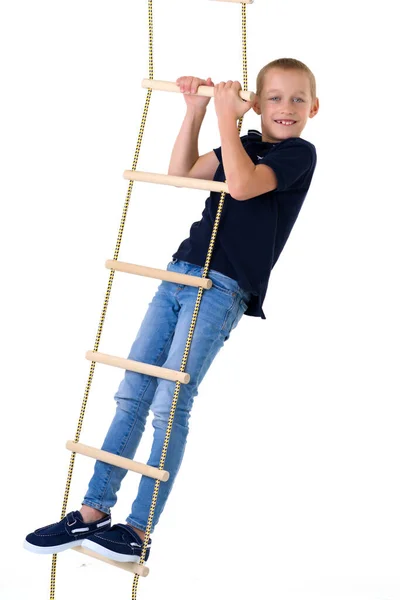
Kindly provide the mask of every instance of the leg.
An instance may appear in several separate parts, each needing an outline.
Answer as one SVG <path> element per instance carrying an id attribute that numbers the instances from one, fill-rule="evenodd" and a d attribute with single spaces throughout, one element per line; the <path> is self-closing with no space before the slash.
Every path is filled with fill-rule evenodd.
<path id="1" fill-rule="evenodd" d="M 193 401 L 198 392 L 198 387 L 216 355 L 229 337 L 230 332 L 237 324 L 246 308 L 243 294 L 234 281 L 224 276 L 217 277 L 217 284 L 210 289 L 204 291 L 189 353 L 186 370 L 192 377 L 188 385 L 181 385 L 164 468 L 171 474 L 168 482 L 161 482 L 151 530 L 153 532 L 165 505 L 182 462 L 188 433 L 188 424 Z M 151 407 L 154 417 L 153 423 L 154 433 L 153 443 L 148 464 L 157 467 L 159 463 L 168 423 L 171 406 L 176 383 L 164 380 L 159 380 Z M 179 370 L 185 347 L 198 289 L 186 286 L 176 295 L 181 305 L 175 334 L 164 367 Z M 138 493 L 127 521 L 139 533 L 145 531 L 155 483 L 153 479 L 143 476 L 140 482 Z M 201 267 L 191 268 L 181 271 L 193 275 L 201 275 Z M 179 265 L 188 265 L 188 263 L 177 263 L 176 271 Z"/>
<path id="2" fill-rule="evenodd" d="M 156 378 L 127 370 L 115 396 L 117 404 L 116 412 L 101 449 L 129 458 L 133 458 L 143 433 L 146 420 L 156 387 L 157 382 Z M 167 287 L 161 284 L 150 305 L 129 354 L 129 359 L 161 366 L 165 362 L 173 337 L 178 316 L 179 306 L 175 296 L 179 286 L 171 284 Z M 82 504 L 107 514 L 116 501 L 116 494 L 127 471 L 123 469 L 96 460 L 93 476 Z"/>
<path id="3" fill-rule="evenodd" d="M 54 523 L 36 530 L 27 536 L 24 544 L 27 549 L 37 553 L 54 554 L 71 547 L 80 546 L 88 537 L 110 530 L 111 520 L 108 515 L 116 500 L 116 495 L 126 471 L 122 469 L 97 461 L 83 504 L 81 513 L 77 511 L 70 512 L 58 523 Z M 115 397 L 117 404 L 116 414 L 103 444 L 102 449 L 127 457 L 132 458 L 139 443 L 156 385 L 155 378 L 127 371 Z M 165 361 L 174 333 L 179 307 L 174 295 L 178 286 L 172 286 L 167 289 L 160 286 L 149 307 L 129 355 L 131 359 L 159 365 Z"/>

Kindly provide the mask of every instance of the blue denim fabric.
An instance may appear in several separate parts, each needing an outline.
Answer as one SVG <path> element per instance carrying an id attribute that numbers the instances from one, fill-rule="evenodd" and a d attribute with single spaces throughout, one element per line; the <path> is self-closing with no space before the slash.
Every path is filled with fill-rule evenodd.
<path id="1" fill-rule="evenodd" d="M 164 468 L 170 473 L 169 481 L 161 482 L 151 532 L 153 532 L 166 503 L 183 458 L 188 432 L 188 424 L 193 401 L 198 392 L 198 388 L 213 360 L 246 310 L 251 293 L 243 291 L 235 280 L 211 269 L 208 276 L 213 282 L 211 289 L 203 292 L 185 371 L 190 374 L 190 383 L 181 385 Z M 150 458 L 147 464 L 158 468 L 176 383 L 127 370 L 115 396 L 117 406 L 115 415 L 102 446 L 103 450 L 132 459 L 140 442 L 150 408 L 154 416 L 153 422 L 154 434 Z M 199 288 L 163 281 L 154 295 L 129 354 L 130 359 L 180 371 L 182 359 Z M 97 461 L 83 503 L 109 514 L 117 499 L 116 494 L 127 471 L 121 468 Z M 143 530 L 146 528 L 155 480 L 142 475 L 136 499 L 133 503 L 127 522 Z M 200 277 L 203 269 L 193 264 L 175 259 L 167 265 L 167 270 Z"/>

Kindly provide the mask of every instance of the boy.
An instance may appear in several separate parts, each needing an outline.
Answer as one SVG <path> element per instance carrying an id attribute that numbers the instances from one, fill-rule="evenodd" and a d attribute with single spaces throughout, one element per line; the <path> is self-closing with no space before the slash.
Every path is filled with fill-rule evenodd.
<path id="1" fill-rule="evenodd" d="M 316 163 L 315 146 L 299 137 L 308 119 L 316 115 L 319 108 L 314 76 L 307 66 L 294 59 L 283 58 L 269 63 L 258 73 L 255 103 L 241 101 L 239 95 L 240 83 L 229 81 L 214 86 L 214 100 L 222 146 L 200 157 L 197 149 L 199 132 L 210 98 L 193 95 L 200 85 L 215 85 L 209 80 L 183 76 L 177 80 L 186 102 L 187 112 L 172 152 L 168 174 L 227 182 L 229 191 L 226 196 L 210 265 L 209 277 L 213 280 L 213 288 L 205 291 L 201 301 L 186 368 L 191 377 L 189 384 L 181 386 L 164 468 L 170 473 L 170 479 L 160 485 L 151 532 L 159 520 L 183 458 L 191 409 L 201 381 L 216 355 L 238 323 L 243 314 L 265 318 L 262 308 L 271 271 L 287 240 L 309 188 Z M 138 493 L 126 522 L 111 526 L 110 509 L 114 504 L 125 470 L 98 461 L 80 510 L 69 513 L 59 522 L 39 529 L 27 536 L 24 546 L 33 552 L 51 554 L 82 544 L 109 558 L 122 562 L 139 561 L 155 482 L 149 477 L 141 477 Z M 141 439 L 150 407 L 153 413 L 154 436 L 149 465 L 158 467 L 176 383 L 128 371 L 115 394 L 117 410 L 101 449 L 132 459 Z M 162 281 L 150 305 L 129 354 L 129 359 L 179 370 L 198 292 L 197 288 Z M 211 192 L 200 220 L 192 225 L 189 237 L 181 243 L 167 270 L 201 277 L 220 198 L 220 193 Z M 238 137 L 237 122 L 251 107 L 261 118 L 261 133 L 251 129 L 246 136 Z M 149 542 L 146 554 L 146 561 L 150 550 Z"/>

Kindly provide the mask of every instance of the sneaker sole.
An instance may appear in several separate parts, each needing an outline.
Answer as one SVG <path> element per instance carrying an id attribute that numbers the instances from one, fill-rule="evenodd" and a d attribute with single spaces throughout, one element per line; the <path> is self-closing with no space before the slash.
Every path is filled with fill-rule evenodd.
<path id="1" fill-rule="evenodd" d="M 139 562 L 141 557 L 133 555 L 126 555 L 112 551 L 99 544 L 87 539 L 82 541 L 82 546 L 87 548 L 105 557 L 113 560 L 119 562 Z M 146 560 L 145 562 L 142 564 L 146 564 Z"/>
<path id="2" fill-rule="evenodd" d="M 23 546 L 26 549 L 34 553 L 41 554 L 53 554 L 78 546 L 82 545 L 82 540 L 77 540 L 60 545 L 56 546 L 48 547 L 43 547 L 32 544 L 25 540 Z"/>

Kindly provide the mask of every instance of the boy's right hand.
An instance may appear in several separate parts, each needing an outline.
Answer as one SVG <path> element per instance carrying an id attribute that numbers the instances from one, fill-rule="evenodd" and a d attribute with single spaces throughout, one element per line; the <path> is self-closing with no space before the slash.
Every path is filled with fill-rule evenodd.
<path id="1" fill-rule="evenodd" d="M 184 98 L 187 106 L 198 108 L 206 108 L 211 98 L 210 97 L 200 96 L 195 95 L 200 85 L 215 86 L 210 77 L 206 80 L 200 78 L 189 76 L 184 76 L 176 79 L 176 84 L 180 87 L 180 91 L 184 94 Z"/>

